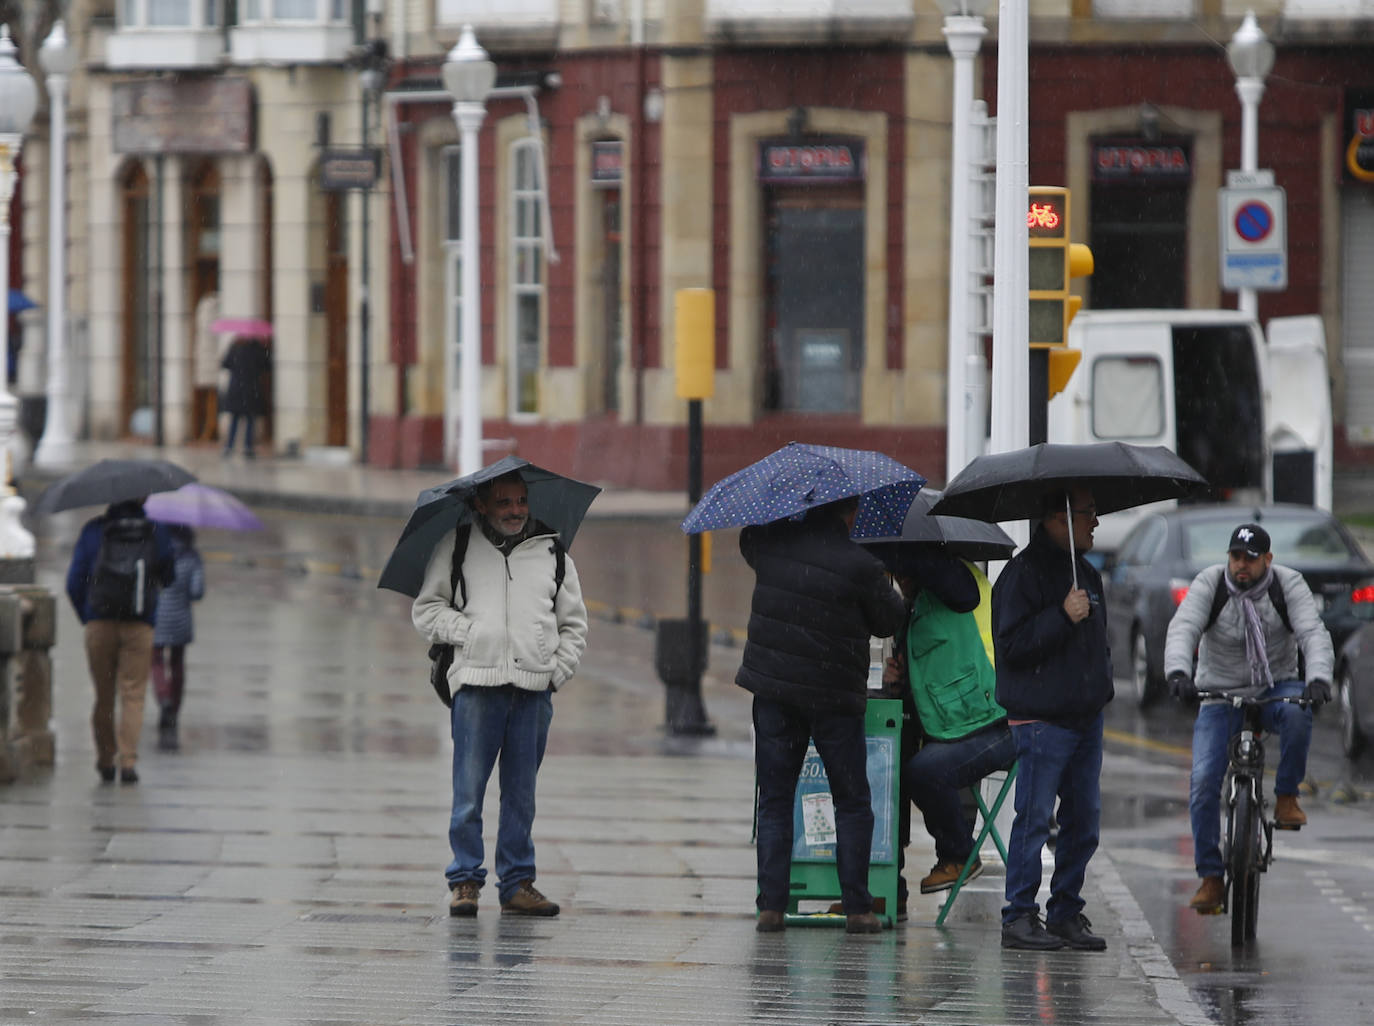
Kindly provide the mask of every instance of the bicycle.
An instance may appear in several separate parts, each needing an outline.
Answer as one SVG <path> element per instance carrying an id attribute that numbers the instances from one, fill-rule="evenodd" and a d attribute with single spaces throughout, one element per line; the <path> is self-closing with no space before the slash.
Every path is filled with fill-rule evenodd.
<path id="1" fill-rule="evenodd" d="M 1228 741 L 1228 765 L 1223 784 L 1227 821 L 1222 853 L 1225 870 L 1225 888 L 1227 899 L 1221 911 L 1231 914 L 1231 942 L 1233 947 L 1242 946 L 1256 937 L 1261 874 L 1267 871 L 1273 860 L 1272 840 L 1275 822 L 1267 816 L 1269 804 L 1263 786 L 1265 754 L 1260 719 L 1262 707 L 1279 701 L 1304 707 L 1312 703 L 1298 696 L 1243 697 L 1221 692 L 1198 691 L 1199 699 L 1220 699 L 1243 711 L 1242 723 Z"/>

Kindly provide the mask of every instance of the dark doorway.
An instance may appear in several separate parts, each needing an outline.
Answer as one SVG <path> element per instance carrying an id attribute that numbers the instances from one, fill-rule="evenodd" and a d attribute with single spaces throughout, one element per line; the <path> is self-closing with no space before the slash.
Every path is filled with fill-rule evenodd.
<path id="1" fill-rule="evenodd" d="M 1092 309 L 1179 308 L 1186 306 L 1188 201 L 1192 179 L 1188 139 L 1095 140 L 1093 181 L 1090 204 L 1091 242 L 1096 268 L 1088 286 Z"/>
<path id="2" fill-rule="evenodd" d="M 795 186 L 769 188 L 765 203 L 766 290 L 763 406 L 765 410 L 846 413 L 859 411 L 864 351 L 864 217 L 862 187 Z"/>
<path id="3" fill-rule="evenodd" d="M 348 445 L 348 369 L 347 356 L 348 334 L 348 266 L 344 192 L 325 193 L 326 279 L 325 283 L 326 353 L 326 446 L 340 447 Z"/>
<path id="4" fill-rule="evenodd" d="M 608 413 L 618 412 L 620 408 L 619 375 L 621 367 L 622 335 L 621 293 L 622 284 L 621 253 L 622 239 L 621 222 L 622 214 L 620 188 L 606 188 L 599 191 L 602 216 L 601 234 L 602 360 L 604 411 Z"/>
<path id="5" fill-rule="evenodd" d="M 151 411 L 153 359 L 151 303 L 152 273 L 152 240 L 150 179 L 141 164 L 132 164 L 122 181 L 121 352 L 121 375 L 120 434 L 132 434 L 133 415 L 138 409 Z"/>

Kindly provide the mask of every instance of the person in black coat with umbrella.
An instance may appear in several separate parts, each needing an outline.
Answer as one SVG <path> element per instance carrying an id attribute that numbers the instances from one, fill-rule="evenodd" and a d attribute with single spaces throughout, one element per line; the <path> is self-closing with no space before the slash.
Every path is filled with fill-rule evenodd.
<path id="1" fill-rule="evenodd" d="M 740 550 L 756 575 L 746 644 L 736 683 L 752 692 L 758 798 L 758 931 L 781 931 L 790 891 L 794 794 L 811 738 L 826 768 L 835 810 L 837 871 L 848 932 L 876 932 L 881 929 L 867 884 L 874 821 L 866 767 L 865 717 L 870 636 L 890 637 L 900 628 L 906 613 L 900 596 L 887 580 L 881 562 L 848 537 L 860 504 L 857 496 L 810 509 L 802 521 L 784 520 L 742 530 Z"/>
<path id="2" fill-rule="evenodd" d="M 231 456 L 240 421 L 244 421 L 244 457 L 254 459 L 254 419 L 266 412 L 265 377 L 270 367 L 270 355 L 264 342 L 260 339 L 244 336 L 237 336 L 222 359 L 222 367 L 229 371 L 229 381 L 223 398 L 222 409 L 231 415 L 224 451 L 225 457 Z"/>

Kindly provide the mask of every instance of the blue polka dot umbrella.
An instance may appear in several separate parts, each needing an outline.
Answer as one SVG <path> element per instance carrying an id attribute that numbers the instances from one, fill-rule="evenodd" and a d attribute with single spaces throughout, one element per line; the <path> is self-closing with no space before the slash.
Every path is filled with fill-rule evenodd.
<path id="1" fill-rule="evenodd" d="M 926 478 L 888 456 L 875 452 L 793 442 L 713 485 L 682 522 L 682 530 L 687 534 L 767 523 L 803 515 L 808 509 L 858 495 L 861 500 L 852 535 L 856 538 L 900 535 L 908 509 Z"/>

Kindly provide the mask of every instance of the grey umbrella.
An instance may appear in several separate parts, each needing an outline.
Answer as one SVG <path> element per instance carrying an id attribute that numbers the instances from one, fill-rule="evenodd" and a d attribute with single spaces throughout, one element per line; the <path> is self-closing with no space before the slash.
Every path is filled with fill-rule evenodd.
<path id="1" fill-rule="evenodd" d="M 514 471 L 519 473 L 528 488 L 530 515 L 557 532 L 565 548 L 569 548 L 589 506 L 601 489 L 537 466 L 519 457 L 507 456 L 475 473 L 421 492 L 395 548 L 389 557 L 377 585 L 412 597 L 418 594 L 430 556 L 441 538 L 458 524 L 474 516 L 469 501 L 480 485 Z"/>
<path id="2" fill-rule="evenodd" d="M 175 490 L 183 485 L 196 481 L 196 477 L 182 467 L 162 459 L 104 459 L 89 467 L 60 479 L 46 489 L 35 505 L 34 513 L 47 514 L 81 507 L 103 505 L 143 498 L 151 494 Z"/>

